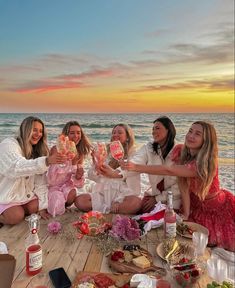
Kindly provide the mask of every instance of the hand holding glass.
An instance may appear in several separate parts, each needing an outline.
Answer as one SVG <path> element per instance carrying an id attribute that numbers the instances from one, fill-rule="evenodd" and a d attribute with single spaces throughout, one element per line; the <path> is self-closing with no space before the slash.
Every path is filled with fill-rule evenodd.
<path id="1" fill-rule="evenodd" d="M 103 165 L 105 161 L 107 156 L 107 152 L 106 145 L 104 142 L 99 142 L 95 144 L 93 150 L 93 155 L 95 163 L 98 168 L 102 166 Z"/>

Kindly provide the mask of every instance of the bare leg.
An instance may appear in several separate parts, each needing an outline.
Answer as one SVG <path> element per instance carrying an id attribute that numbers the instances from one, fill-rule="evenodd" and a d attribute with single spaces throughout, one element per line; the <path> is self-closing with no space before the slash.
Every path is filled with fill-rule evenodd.
<path id="1" fill-rule="evenodd" d="M 135 196 L 126 196 L 123 201 L 123 202 L 119 204 L 119 206 L 118 213 L 123 214 L 136 214 L 141 208 L 141 199 L 139 197 Z"/>
<path id="2" fill-rule="evenodd" d="M 69 192 L 66 203 L 66 207 L 72 205 L 74 203 L 76 196 L 76 191 L 77 190 L 73 189 Z"/>
<path id="3" fill-rule="evenodd" d="M 25 212 L 23 207 L 21 206 L 14 206 L 5 210 L 2 214 L 0 220 L 3 224 L 8 224 L 12 225 L 20 223 L 23 220 L 25 216 Z"/>
<path id="4" fill-rule="evenodd" d="M 78 209 L 82 211 L 87 212 L 91 210 L 92 210 L 91 196 L 88 194 L 82 194 L 78 196 L 77 196 L 74 203 L 75 203 L 75 205 Z"/>

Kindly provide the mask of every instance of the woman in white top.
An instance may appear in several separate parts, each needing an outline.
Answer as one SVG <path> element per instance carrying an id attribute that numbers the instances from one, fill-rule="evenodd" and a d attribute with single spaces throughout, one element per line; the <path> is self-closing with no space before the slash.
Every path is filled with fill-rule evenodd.
<path id="1" fill-rule="evenodd" d="M 176 131 L 174 125 L 170 119 L 166 115 L 158 118 L 153 122 L 153 126 L 152 131 L 153 141 L 146 144 L 139 149 L 134 156 L 131 161 L 136 164 L 153 165 L 159 165 L 163 164 L 168 165 L 172 165 L 173 163 L 171 157 L 172 150 L 175 145 L 175 139 Z M 158 201 L 160 201 L 165 204 L 167 200 L 167 191 L 171 190 L 173 193 L 173 204 L 175 209 L 180 209 L 181 199 L 180 192 L 178 187 L 177 180 L 175 176 L 160 175 L 152 175 L 148 174 L 150 185 L 149 189 L 145 193 L 145 194 L 142 200 L 142 207 L 141 212 L 150 212 Z"/>
<path id="2" fill-rule="evenodd" d="M 88 172 L 88 178 L 96 182 L 92 188 L 92 193 L 82 194 L 75 199 L 75 204 L 80 210 L 84 211 L 95 210 L 104 213 L 113 212 L 111 213 L 134 214 L 140 209 L 141 199 L 139 198 L 140 192 L 140 183 L 138 178 L 138 174 L 121 170 L 119 162 L 111 157 L 109 150 L 109 145 L 108 148 L 108 156 L 106 160 L 106 163 L 97 169 L 94 163 Z M 124 158 L 129 160 L 134 151 L 134 135 L 132 129 L 128 125 L 120 123 L 113 127 L 112 132 L 111 141 L 120 141 L 124 149 L 125 153 Z"/>
<path id="3" fill-rule="evenodd" d="M 17 138 L 7 138 L 0 143 L 0 222 L 4 224 L 16 224 L 23 220 L 25 216 L 39 211 L 43 218 L 47 218 L 48 214 L 46 213 L 47 203 L 47 192 L 48 192 L 45 174 L 50 164 L 66 162 L 65 156 L 55 153 L 54 155 L 48 156 L 47 137 L 44 124 L 39 118 L 31 116 L 25 118 L 21 124 Z"/>

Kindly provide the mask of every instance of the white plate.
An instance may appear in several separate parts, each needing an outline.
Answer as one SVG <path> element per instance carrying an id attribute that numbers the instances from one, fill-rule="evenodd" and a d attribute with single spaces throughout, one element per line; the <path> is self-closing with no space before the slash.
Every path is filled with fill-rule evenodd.
<path id="1" fill-rule="evenodd" d="M 186 222 L 186 221 L 182 223 L 186 224 L 190 229 L 192 229 L 193 232 L 201 232 L 205 234 L 209 235 L 209 232 L 207 228 L 197 223 L 191 222 Z M 183 237 L 192 239 L 192 234 L 187 233 L 183 234 L 182 234 L 176 230 L 178 235 L 179 235 Z"/>
<path id="2" fill-rule="evenodd" d="M 185 257 L 189 259 L 194 259 L 194 248 L 190 245 L 186 243 L 179 243 L 179 245 L 187 245 L 188 247 L 188 249 L 186 249 L 186 253 L 184 253 L 181 255 L 177 256 L 177 259 L 173 262 L 177 263 L 179 262 L 180 258 Z M 164 251 L 163 242 L 162 242 L 157 246 L 156 251 L 159 257 L 160 257 L 164 260 L 166 260 L 165 258 Z M 171 263 L 173 264 L 175 263 Z"/>

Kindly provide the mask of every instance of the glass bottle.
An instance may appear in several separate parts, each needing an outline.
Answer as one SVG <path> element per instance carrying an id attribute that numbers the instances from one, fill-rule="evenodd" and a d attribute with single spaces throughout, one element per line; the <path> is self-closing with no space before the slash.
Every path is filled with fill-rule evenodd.
<path id="1" fill-rule="evenodd" d="M 39 222 L 40 216 L 36 214 L 33 214 L 26 218 L 26 219 L 29 223 L 29 234 L 25 241 L 26 251 L 26 273 L 31 276 L 38 274 L 42 269 L 42 248 L 39 242 L 38 232 L 39 228 Z"/>
<path id="2" fill-rule="evenodd" d="M 174 212 L 173 205 L 173 196 L 172 191 L 168 191 L 167 207 L 166 208 L 164 216 L 164 226 L 165 238 L 175 238 L 176 236 L 176 213 Z"/>

